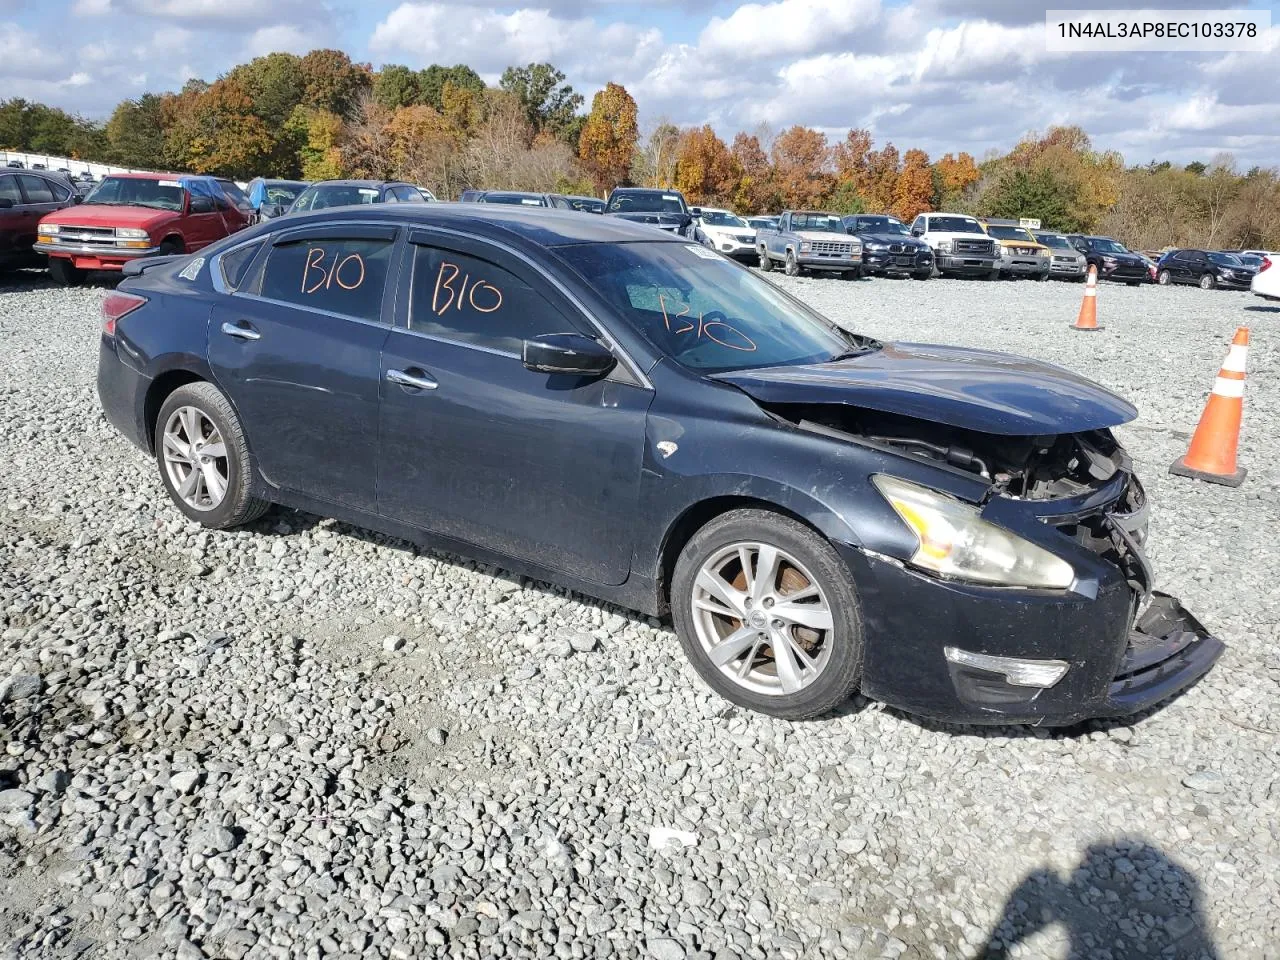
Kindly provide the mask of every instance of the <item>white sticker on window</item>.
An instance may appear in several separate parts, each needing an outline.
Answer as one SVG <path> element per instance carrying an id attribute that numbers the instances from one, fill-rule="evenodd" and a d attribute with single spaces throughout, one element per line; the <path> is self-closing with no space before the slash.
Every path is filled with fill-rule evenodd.
<path id="1" fill-rule="evenodd" d="M 540 200 L 527 198 L 521 198 L 521 205 L 541 206 L 542 204 Z"/>
<path id="2" fill-rule="evenodd" d="M 373 196 L 377 196 L 379 192 L 377 189 L 369 188 L 359 188 L 358 192 L 362 195 Z"/>
<path id="3" fill-rule="evenodd" d="M 686 245 L 686 249 L 693 253 L 697 256 L 704 259 L 717 260 L 721 259 L 717 253 L 699 245 Z"/>
<path id="4" fill-rule="evenodd" d="M 182 278 L 191 281 L 196 279 L 205 262 L 205 257 L 196 257 L 178 274 Z"/>
<path id="5" fill-rule="evenodd" d="M 159 186 L 164 187 L 181 188 L 181 182 L 174 180 L 160 180 L 158 182 Z"/>
<path id="6" fill-rule="evenodd" d="M 677 195 L 671 194 L 662 195 L 664 200 L 674 201 L 678 202 L 681 198 Z"/>

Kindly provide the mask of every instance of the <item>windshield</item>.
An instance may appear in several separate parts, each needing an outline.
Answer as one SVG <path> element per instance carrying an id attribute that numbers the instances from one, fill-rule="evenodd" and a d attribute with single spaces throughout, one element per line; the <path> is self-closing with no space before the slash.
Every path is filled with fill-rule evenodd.
<path id="1" fill-rule="evenodd" d="M 658 242 L 561 246 L 559 252 L 573 268 L 657 349 L 687 368 L 710 373 L 773 366 L 823 362 L 858 351 L 857 339 L 843 333 L 762 278 L 699 246 Z"/>
<path id="2" fill-rule="evenodd" d="M 1116 241 L 1104 238 L 1089 238 L 1086 242 L 1091 250 L 1098 252 L 1109 253 L 1126 253 L 1129 251 L 1124 246 Z"/>
<path id="3" fill-rule="evenodd" d="M 546 206 L 545 202 L 541 197 L 518 194 L 509 194 L 487 193 L 481 198 L 481 202 L 488 204 L 495 204 L 541 206 Z"/>
<path id="4" fill-rule="evenodd" d="M 1041 234 L 1035 234 L 1035 238 L 1043 245 L 1053 248 L 1072 248 L 1066 237 L 1061 235 L 1039 233 Z"/>
<path id="5" fill-rule="evenodd" d="M 800 213 L 791 215 L 790 226 L 791 231 L 803 231 L 845 233 L 843 218 L 837 215 L 818 213 Z"/>
<path id="6" fill-rule="evenodd" d="M 267 184 L 265 191 L 267 202 L 271 204 L 277 204 L 286 206 L 292 203 L 304 188 L 303 184 Z"/>
<path id="7" fill-rule="evenodd" d="M 1237 259 L 1246 266 L 1256 268 L 1261 266 L 1262 262 L 1262 257 L 1251 254 L 1236 254 Z"/>
<path id="8" fill-rule="evenodd" d="M 296 211 L 313 210 L 338 206 L 367 204 L 379 202 L 380 191 L 376 188 L 349 184 L 330 184 L 309 187 L 298 196 L 292 208 Z"/>
<path id="9" fill-rule="evenodd" d="M 610 199 L 607 210 L 611 213 L 686 213 L 686 207 L 681 195 L 672 193 L 651 192 L 616 194 Z"/>
<path id="10" fill-rule="evenodd" d="M 184 189 L 178 180 L 107 176 L 85 198 L 83 205 L 131 205 L 171 211 L 182 211 L 184 204 Z"/>
<path id="11" fill-rule="evenodd" d="M 991 225 L 987 225 L 987 233 L 999 239 L 1016 240 L 1031 242 L 1035 242 L 1033 238 L 1028 231 L 1022 228 L 1009 226 Z"/>
<path id="12" fill-rule="evenodd" d="M 1210 261 L 1221 266 L 1234 267 L 1238 267 L 1243 265 L 1241 261 L 1236 255 L 1227 253 L 1215 252 L 1208 252 L 1208 257 Z"/>
<path id="13" fill-rule="evenodd" d="M 701 215 L 701 220 L 704 225 L 743 228 L 749 227 L 746 221 L 741 218 L 726 211 L 704 209 Z"/>
<path id="14" fill-rule="evenodd" d="M 956 216 L 929 216 L 927 228 L 929 232 L 960 233 L 975 233 L 980 234 L 985 233 L 976 219 Z"/>
<path id="15" fill-rule="evenodd" d="M 888 217 L 858 217 L 855 221 L 854 231 L 862 233 L 877 233 L 910 236 L 910 230 L 899 221 Z"/>

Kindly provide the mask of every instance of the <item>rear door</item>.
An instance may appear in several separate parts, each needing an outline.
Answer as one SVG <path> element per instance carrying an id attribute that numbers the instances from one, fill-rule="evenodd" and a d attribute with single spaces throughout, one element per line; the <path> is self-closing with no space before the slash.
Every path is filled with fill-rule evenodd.
<path id="1" fill-rule="evenodd" d="M 188 252 L 192 252 L 225 237 L 231 232 L 224 217 L 224 210 L 232 206 L 211 181 L 200 178 L 193 178 L 184 182 L 188 194 L 186 214 L 183 218 L 183 231 Z M 212 211 L 204 212 L 193 212 L 192 201 L 197 197 L 204 198 L 213 205 Z"/>
<path id="2" fill-rule="evenodd" d="M 260 256 L 266 258 L 259 275 L 242 291 L 220 299 L 213 312 L 209 329 L 209 360 L 216 376 L 238 409 L 261 473 L 275 486 L 322 500 L 370 512 L 374 510 L 381 352 L 390 329 L 389 296 L 399 230 L 394 225 L 352 223 L 316 225 L 276 234 Z"/>
<path id="3" fill-rule="evenodd" d="M 551 375 L 525 369 L 521 359 L 522 340 L 544 334 L 594 331 L 589 323 L 542 275 L 516 256 L 485 243 L 415 229 L 410 235 L 410 261 L 401 280 L 396 326 L 384 351 L 378 487 L 379 512 L 397 520 L 596 583 L 619 584 L 629 575 L 648 406 L 653 392 L 625 369 L 594 379 Z"/>
<path id="4" fill-rule="evenodd" d="M 22 250 L 29 251 L 35 239 L 37 225 L 44 216 L 65 206 L 70 198 L 70 188 L 52 182 L 42 177 L 29 174 L 20 174 L 16 178 L 23 195 L 23 215 L 20 221 L 22 228 L 18 241 Z"/>
<path id="5" fill-rule="evenodd" d="M 0 260 L 25 258 L 35 240 L 35 229 L 38 218 L 28 208 L 18 182 L 17 176 L 10 174 L 0 174 L 0 199 L 11 201 L 10 205 L 0 207 Z"/>

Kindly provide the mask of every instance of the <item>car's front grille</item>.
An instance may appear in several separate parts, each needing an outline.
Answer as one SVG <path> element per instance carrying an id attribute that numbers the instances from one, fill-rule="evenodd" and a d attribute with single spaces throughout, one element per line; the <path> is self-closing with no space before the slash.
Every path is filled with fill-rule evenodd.
<path id="1" fill-rule="evenodd" d="M 817 254 L 836 255 L 846 256 L 852 253 L 853 248 L 852 244 L 848 243 L 825 241 L 813 241 L 811 248 L 812 252 Z"/>
<path id="2" fill-rule="evenodd" d="M 1142 549 L 1148 530 L 1148 504 L 1145 492 L 1139 480 L 1130 474 L 1124 493 L 1115 501 L 1101 508 L 1097 512 L 1055 525 L 1059 531 L 1092 551 L 1121 570 L 1134 594 L 1135 608 L 1150 595 L 1153 584 L 1152 572 Z"/>
<path id="3" fill-rule="evenodd" d="M 1009 248 L 1014 255 L 1026 257 L 1031 257 L 1040 255 L 1040 252 L 1037 248 L 1022 246 Z"/>
<path id="4" fill-rule="evenodd" d="M 1069 263 L 1074 264 L 1078 262 L 1077 258 L 1070 256 L 1054 255 L 1052 259 L 1054 262 L 1061 263 Z"/>
<path id="5" fill-rule="evenodd" d="M 114 228 L 106 227 L 67 225 L 62 225 L 54 236 L 55 242 L 81 244 L 85 245 L 100 244 L 114 247 L 116 240 Z"/>
<path id="6" fill-rule="evenodd" d="M 993 253 L 993 242 L 989 240 L 979 240 L 959 239 L 954 242 L 954 250 L 958 253 L 984 254 L 989 255 Z"/>

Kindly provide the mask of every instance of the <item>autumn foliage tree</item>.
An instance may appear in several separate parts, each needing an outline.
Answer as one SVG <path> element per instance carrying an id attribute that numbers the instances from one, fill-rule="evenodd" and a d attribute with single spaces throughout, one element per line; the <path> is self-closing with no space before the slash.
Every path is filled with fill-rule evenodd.
<path id="1" fill-rule="evenodd" d="M 904 222 L 911 222 L 919 212 L 933 209 L 934 197 L 933 173 L 926 153 L 918 149 L 910 149 L 904 155 L 902 167 L 898 174 L 894 188 L 894 201 L 891 209 L 894 215 Z"/>
<path id="2" fill-rule="evenodd" d="M 594 97 L 591 111 L 582 129 L 579 141 L 579 156 L 587 173 L 592 179 L 597 189 L 603 192 L 624 181 L 631 168 L 638 140 L 637 109 L 635 101 L 623 86 L 611 82 Z"/>
<path id="3" fill-rule="evenodd" d="M 777 136 L 772 146 L 773 180 L 782 204 L 790 208 L 810 208 L 822 205 L 822 200 L 829 192 L 836 179 L 830 169 L 830 152 L 825 135 L 819 131 L 796 125 Z"/>
<path id="4" fill-rule="evenodd" d="M 685 131 L 680 138 L 676 153 L 675 174 L 676 184 L 691 205 L 726 204 L 731 201 L 741 176 L 741 172 L 728 148 L 709 125 Z"/>

